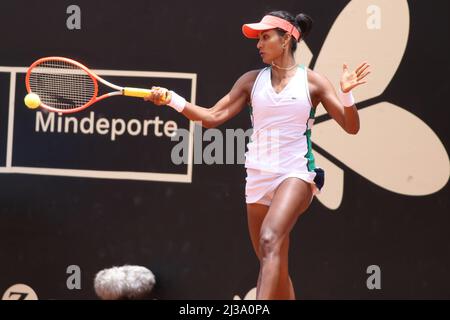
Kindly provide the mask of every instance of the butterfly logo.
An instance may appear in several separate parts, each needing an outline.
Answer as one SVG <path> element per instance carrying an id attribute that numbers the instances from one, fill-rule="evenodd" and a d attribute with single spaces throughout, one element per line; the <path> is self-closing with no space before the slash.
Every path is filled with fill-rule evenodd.
<path id="1" fill-rule="evenodd" d="M 296 61 L 301 63 L 328 77 L 332 83 L 339 83 L 343 62 L 356 66 L 362 60 L 369 61 L 373 69 L 368 84 L 358 87 L 354 93 L 361 123 L 360 130 L 357 135 L 349 135 L 343 131 L 335 121 L 329 119 L 323 106 L 319 105 L 316 111 L 316 123 L 313 130 L 312 137 L 313 143 L 346 166 L 380 187 L 399 194 L 414 196 L 423 196 L 437 192 L 447 184 L 450 173 L 449 158 L 445 148 L 439 138 L 425 122 L 400 106 L 384 100 L 383 93 L 393 78 L 400 64 L 405 51 L 409 34 L 409 9 L 406 0 L 355 0 L 348 3 L 336 19 L 328 34 L 315 63 L 312 67 L 313 54 L 302 40 L 296 53 Z M 315 162 L 326 171 L 326 182 L 317 199 L 328 208 L 333 210 L 338 209 L 343 199 L 344 185 L 344 169 L 314 149 Z M 243 300 L 254 300 L 256 296 L 256 288 L 252 288 L 244 295 Z M 242 298 L 238 295 L 234 295 L 234 301 Z"/>
<path id="2" fill-rule="evenodd" d="M 316 161 L 325 171 L 327 177 L 325 185 L 318 197 L 319 201 L 330 209 L 338 209 L 342 201 L 344 190 L 344 165 L 384 189 L 404 195 L 423 196 L 437 192 L 447 184 L 450 171 L 449 157 L 443 144 L 430 127 L 421 119 L 403 108 L 385 100 L 383 93 L 393 78 L 400 64 L 406 48 L 409 34 L 409 8 L 406 0 L 360 0 L 349 2 L 336 19 L 327 36 L 313 67 L 312 65 L 313 55 L 303 40 L 296 53 L 296 60 L 303 64 L 328 77 L 332 83 L 339 83 L 342 63 L 347 61 L 349 65 L 355 66 L 362 60 L 369 61 L 374 71 L 371 75 L 368 84 L 357 88 L 354 93 L 361 124 L 358 135 L 348 135 L 334 121 L 329 119 L 323 106 L 319 105 L 316 111 L 316 120 L 311 139 L 315 145 L 338 160 L 341 164 L 335 164 L 315 148 L 314 153 Z"/>

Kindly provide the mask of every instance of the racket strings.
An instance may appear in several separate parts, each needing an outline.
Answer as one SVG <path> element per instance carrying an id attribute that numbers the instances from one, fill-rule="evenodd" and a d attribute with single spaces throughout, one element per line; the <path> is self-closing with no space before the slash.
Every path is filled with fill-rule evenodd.
<path id="1" fill-rule="evenodd" d="M 82 106 L 88 103 L 96 95 L 95 82 L 86 71 L 75 65 L 68 62 L 56 60 L 46 61 L 36 66 L 31 70 L 29 84 L 30 82 L 31 91 L 38 94 L 43 103 L 51 107 L 64 110 L 74 109 Z"/>

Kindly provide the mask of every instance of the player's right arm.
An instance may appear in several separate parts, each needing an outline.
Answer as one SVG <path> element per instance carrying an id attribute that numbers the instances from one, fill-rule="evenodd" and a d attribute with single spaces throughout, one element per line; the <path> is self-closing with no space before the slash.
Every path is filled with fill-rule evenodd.
<path id="1" fill-rule="evenodd" d="M 207 128 L 211 128 L 219 126 L 236 115 L 249 103 L 251 91 L 259 70 L 255 70 L 246 73 L 239 78 L 233 86 L 231 90 L 212 107 L 208 108 L 201 107 L 191 103 L 187 102 L 182 112 L 182 114 L 192 121 L 197 121 L 201 122 L 201 125 Z M 164 96 L 166 95 L 167 89 L 163 88 L 152 89 L 154 91 L 152 95 L 144 98 L 146 101 L 150 101 L 158 105 L 164 104 L 158 101 L 162 101 Z"/>

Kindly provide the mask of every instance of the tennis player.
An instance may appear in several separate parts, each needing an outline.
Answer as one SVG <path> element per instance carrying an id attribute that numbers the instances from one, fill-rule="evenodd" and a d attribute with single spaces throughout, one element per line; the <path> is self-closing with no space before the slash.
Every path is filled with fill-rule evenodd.
<path id="1" fill-rule="evenodd" d="M 358 113 L 351 90 L 365 83 L 364 79 L 370 72 L 368 63 L 362 63 L 352 72 L 345 63 L 340 83 L 340 92 L 337 94 L 332 83 L 325 77 L 296 62 L 294 56 L 298 44 L 310 31 L 313 23 L 311 18 L 304 14 L 299 14 L 295 17 L 286 11 L 274 11 L 264 16 L 260 22 L 243 25 L 242 30 L 246 38 L 257 39 L 257 48 L 262 60 L 267 66 L 263 69 L 250 71 L 242 75 L 236 82 L 230 91 L 211 108 L 204 108 L 190 103 L 176 93 L 165 88 L 153 87 L 153 94 L 145 99 L 159 105 L 169 105 L 189 119 L 195 121 L 200 121 L 204 127 L 211 128 L 222 124 L 239 113 L 246 105 L 251 106 L 253 130 L 246 155 L 246 195 L 248 223 L 251 240 L 260 264 L 259 276 L 257 282 L 257 299 L 296 299 L 288 268 L 289 235 L 299 216 L 307 210 L 315 194 L 319 193 L 324 183 L 324 171 L 316 166 L 311 148 L 311 132 L 316 108 L 320 102 L 332 118 L 349 134 L 357 134 L 360 126 Z"/>

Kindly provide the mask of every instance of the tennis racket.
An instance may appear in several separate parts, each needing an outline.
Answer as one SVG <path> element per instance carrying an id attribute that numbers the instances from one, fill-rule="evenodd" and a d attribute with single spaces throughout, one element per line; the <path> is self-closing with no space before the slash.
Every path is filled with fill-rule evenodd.
<path id="1" fill-rule="evenodd" d="M 40 107 L 53 112 L 72 113 L 80 111 L 103 99 L 120 95 L 142 98 L 152 94 L 152 90 L 129 87 L 121 87 L 105 80 L 80 63 L 71 59 L 63 57 L 45 57 L 36 61 L 28 68 L 25 81 L 28 93 L 34 93 L 38 95 L 41 102 Z M 99 96 L 98 83 L 99 82 L 115 90 Z M 165 96 L 163 101 L 167 101 L 169 97 Z"/>

